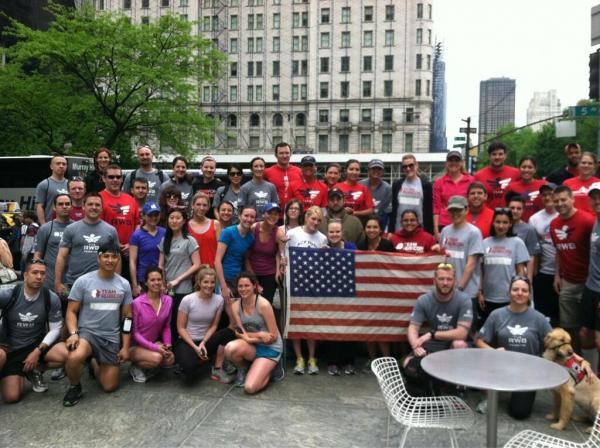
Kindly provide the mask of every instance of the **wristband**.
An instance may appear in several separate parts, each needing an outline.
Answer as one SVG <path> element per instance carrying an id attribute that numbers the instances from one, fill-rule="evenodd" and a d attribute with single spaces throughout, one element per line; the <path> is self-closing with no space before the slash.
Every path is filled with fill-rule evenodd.
<path id="1" fill-rule="evenodd" d="M 435 334 L 436 330 L 430 330 L 431 340 L 435 340 Z"/>
<path id="2" fill-rule="evenodd" d="M 79 335 L 79 331 L 78 330 L 74 330 L 76 331 L 73 331 L 69 333 L 70 335 L 71 336 L 75 335 Z"/>

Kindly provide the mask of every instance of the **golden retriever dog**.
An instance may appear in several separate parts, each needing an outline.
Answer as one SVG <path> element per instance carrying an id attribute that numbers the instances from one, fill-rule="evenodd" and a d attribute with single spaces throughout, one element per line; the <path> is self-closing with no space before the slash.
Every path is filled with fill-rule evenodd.
<path id="1" fill-rule="evenodd" d="M 554 328 L 544 339 L 545 352 L 544 350 L 543 357 L 568 369 L 570 374 L 568 382 L 560 386 L 554 390 L 554 412 L 546 415 L 546 419 L 557 422 L 550 425 L 553 429 L 562 430 L 566 427 L 572 418 L 574 402 L 585 412 L 585 416 L 573 417 L 575 421 L 594 421 L 597 412 L 600 407 L 600 381 L 590 368 L 590 364 L 575 354 L 571 345 L 571 338 L 568 332 L 560 328 Z M 591 433 L 591 427 L 586 430 Z"/>

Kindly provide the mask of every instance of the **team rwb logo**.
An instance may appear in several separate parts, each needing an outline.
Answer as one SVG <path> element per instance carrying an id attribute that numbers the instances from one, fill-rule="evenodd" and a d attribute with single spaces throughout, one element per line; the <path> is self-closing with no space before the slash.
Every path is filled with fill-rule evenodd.
<path id="1" fill-rule="evenodd" d="M 188 198 L 190 194 L 191 193 L 182 193 L 182 200 L 186 201 Z"/>
<path id="2" fill-rule="evenodd" d="M 35 315 L 30 312 L 25 313 L 27 314 L 18 313 L 19 315 L 19 317 L 22 322 L 29 323 L 33 322 L 37 319 L 38 315 Z"/>
<path id="3" fill-rule="evenodd" d="M 450 320 L 451 322 L 453 316 L 445 313 L 441 314 L 443 315 L 436 315 L 437 319 L 442 323 L 450 323 Z"/>
<path id="4" fill-rule="evenodd" d="M 555 230 L 556 237 L 561 241 L 562 241 L 568 238 L 568 237 L 571 232 L 571 230 L 568 225 L 563 225 L 561 229 L 557 228 Z"/>
<path id="5" fill-rule="evenodd" d="M 507 178 L 505 179 L 498 179 L 498 184 L 502 190 L 506 189 L 507 187 L 510 183 L 512 179 L 511 178 Z"/>
<path id="6" fill-rule="evenodd" d="M 264 191 L 255 191 L 254 194 L 257 198 L 261 199 L 265 199 L 268 195 L 268 192 Z"/>
<path id="7" fill-rule="evenodd" d="M 350 194 L 355 202 L 356 201 L 362 196 L 363 192 L 361 191 L 354 191 L 350 193 Z"/>
<path id="8" fill-rule="evenodd" d="M 68 190 L 63 188 L 60 188 L 56 190 L 56 194 L 59 195 L 68 194 Z"/>
<path id="9" fill-rule="evenodd" d="M 510 333 L 514 336 L 521 336 L 525 334 L 528 329 L 528 327 L 526 326 L 522 327 L 518 324 L 513 327 L 509 326 L 507 326 L 507 327 Z"/>
<path id="10" fill-rule="evenodd" d="M 156 186 L 156 182 L 155 181 L 153 182 L 154 181 L 150 181 L 149 180 L 148 185 L 149 190 L 154 190 L 155 186 Z"/>
<path id="11" fill-rule="evenodd" d="M 130 210 L 130 205 L 112 204 L 108 205 L 115 213 L 126 217 Z"/>
<path id="12" fill-rule="evenodd" d="M 91 244 L 96 243 L 100 240 L 101 236 L 102 235 L 96 235 L 92 233 L 93 234 L 87 235 L 83 235 L 83 237 L 86 241 L 87 242 Z"/>
<path id="13" fill-rule="evenodd" d="M 314 199 L 318 196 L 319 192 L 319 190 L 309 190 L 308 192 L 310 199 Z"/>
<path id="14" fill-rule="evenodd" d="M 87 244 L 86 243 L 83 247 L 83 252 L 88 253 L 92 253 L 97 252 L 99 248 L 99 244 L 98 243 L 101 238 L 101 235 L 96 235 L 92 233 L 93 234 L 87 235 L 83 235 L 83 237 Z"/>

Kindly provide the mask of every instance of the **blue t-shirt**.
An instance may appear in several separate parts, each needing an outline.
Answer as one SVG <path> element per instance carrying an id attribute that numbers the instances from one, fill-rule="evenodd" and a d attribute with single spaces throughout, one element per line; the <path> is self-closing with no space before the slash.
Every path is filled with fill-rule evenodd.
<path id="1" fill-rule="evenodd" d="M 240 234 L 237 226 L 231 226 L 224 229 L 221 233 L 218 241 L 227 245 L 227 249 L 223 258 L 222 262 L 225 279 L 233 279 L 241 272 L 244 262 L 244 257 L 246 253 L 254 243 L 255 238 L 252 232 L 248 232 L 246 236 L 242 237 Z"/>
<path id="2" fill-rule="evenodd" d="M 137 267 L 136 276 L 138 281 L 143 283 L 146 269 L 151 266 L 158 266 L 160 252 L 158 246 L 165 234 L 166 230 L 162 227 L 157 227 L 156 235 L 152 235 L 142 228 L 136 230 L 130 237 L 129 244 L 138 248 L 137 261 Z"/>

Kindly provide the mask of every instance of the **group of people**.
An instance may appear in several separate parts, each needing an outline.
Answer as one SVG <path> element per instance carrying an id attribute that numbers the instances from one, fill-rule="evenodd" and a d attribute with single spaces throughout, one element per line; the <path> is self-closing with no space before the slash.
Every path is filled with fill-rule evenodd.
<path id="1" fill-rule="evenodd" d="M 597 219 L 600 215 L 600 179 L 595 177 L 596 157 L 571 143 L 565 149 L 567 165 L 543 179 L 535 179 L 536 163 L 532 157 L 522 157 L 517 168 L 505 165 L 507 147 L 498 141 L 488 148 L 490 164 L 471 176 L 466 172 L 461 151 L 449 151 L 444 174 L 432 182 L 421 173 L 416 155 L 402 155 L 402 176 L 391 184 L 384 181 L 384 162 L 375 158 L 367 164 L 367 178 L 360 180 L 361 164 L 352 158 L 344 166 L 328 164 L 322 181 L 317 178 L 317 162 L 311 154 L 303 157 L 298 168 L 290 163 L 291 147 L 283 142 L 275 147 L 276 164 L 266 168 L 264 159 L 256 156 L 250 163 L 251 179 L 244 183 L 242 167 L 234 163 L 227 167 L 228 183 L 216 179 L 216 160 L 209 155 L 200 161 L 202 176 L 190 176 L 186 158 L 174 157 L 172 178 L 153 166 L 153 151 L 147 147 L 137 149 L 139 167 L 125 175 L 105 147 L 95 152 L 95 170 L 85 178 L 65 179 L 66 161 L 61 155 L 51 159 L 51 176 L 37 185 L 36 216 L 39 227 L 23 261 L 23 285 L 0 291 L 4 334 L 0 334 L 0 384 L 4 402 L 19 400 L 27 376 L 36 392 L 46 390 L 42 371 L 51 368 L 58 379 L 63 367 L 70 384 L 62 404 L 72 406 L 82 398 L 81 378 L 86 365 L 107 392 L 118 388 L 120 364 L 130 360 L 129 371 L 134 382 L 145 382 L 161 368 L 174 368 L 184 379 L 193 379 L 208 363 L 211 377 L 223 383 L 234 383 L 252 394 L 265 388 L 271 378 L 282 378 L 283 339 L 272 304 L 286 271 L 286 246 L 372 251 L 418 255 L 433 252 L 444 254 L 447 260 L 436 268 L 431 291 L 417 299 L 408 329 L 409 354 L 402 363 L 408 377 L 430 381 L 420 367 L 420 360 L 432 351 L 469 346 L 501 348 L 540 355 L 545 334 L 556 324 L 570 331 L 582 354 L 596 366 L 600 332 L 600 315 L 596 317 L 600 292 Z M 318 356 L 326 362 L 329 375 L 354 374 L 357 343 L 305 341 L 308 352 L 304 357 L 302 340 L 293 340 L 294 374 L 319 374 Z M 519 418 L 530 414 L 534 396 L 516 396 L 511 413 Z M 391 344 L 381 341 L 366 344 L 369 361 L 379 354 L 391 355 Z M 430 331 L 423 334 L 421 327 L 427 323 Z"/>

